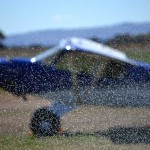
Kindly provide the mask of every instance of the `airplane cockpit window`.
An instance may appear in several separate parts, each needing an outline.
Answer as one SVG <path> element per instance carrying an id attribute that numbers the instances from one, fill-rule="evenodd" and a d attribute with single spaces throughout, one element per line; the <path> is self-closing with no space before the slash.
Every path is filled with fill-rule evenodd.
<path id="1" fill-rule="evenodd" d="M 122 77 L 127 76 L 124 63 L 114 60 L 110 58 L 99 55 L 88 53 L 73 51 L 67 51 L 59 58 L 55 65 L 56 68 L 62 70 L 68 70 L 73 73 L 76 74 L 84 73 L 85 74 L 96 77 L 97 78 L 108 78 L 106 77 L 115 78 L 119 77 L 118 78 Z"/>
<path id="2" fill-rule="evenodd" d="M 109 61 L 109 59 L 99 55 L 89 53 L 85 53 L 74 51 L 68 51 L 58 60 L 56 64 L 56 68 L 64 70 L 68 70 L 73 73 L 79 73 L 83 72 L 89 75 L 102 77 L 103 76 L 105 75 L 105 70 L 107 65 Z"/>
<path id="3" fill-rule="evenodd" d="M 127 73 L 126 67 L 124 66 L 128 65 L 123 62 L 120 62 L 116 60 L 111 60 L 108 64 L 106 73 L 107 77 L 114 78 L 120 78 L 127 77 L 128 74 Z"/>

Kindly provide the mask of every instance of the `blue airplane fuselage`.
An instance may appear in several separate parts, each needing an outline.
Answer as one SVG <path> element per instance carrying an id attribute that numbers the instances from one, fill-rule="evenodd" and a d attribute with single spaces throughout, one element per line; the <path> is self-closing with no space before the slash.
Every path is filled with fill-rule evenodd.
<path id="1" fill-rule="evenodd" d="M 41 92 L 60 90 L 70 89 L 72 85 L 71 73 L 69 71 L 57 69 L 51 66 L 48 66 L 44 65 L 40 62 L 33 63 L 27 58 L 14 58 L 10 60 L 4 59 L 6 58 L 1 58 L 0 61 L 0 86 L 5 89 L 17 95 L 22 95 L 28 93 L 43 93 Z M 102 78 L 98 80 L 97 85 L 103 86 L 111 84 L 124 84 L 127 82 L 142 82 L 146 83 L 150 81 L 150 65 L 143 63 L 139 63 L 139 65 L 138 66 L 126 65 L 125 67 L 127 71 L 127 76 L 122 78 L 113 78 L 113 79 L 110 77 L 106 78 Z M 93 78 L 92 76 L 87 75 L 83 73 L 79 73 L 81 74 L 78 74 L 78 80 L 79 84 L 83 87 L 90 84 L 92 82 Z"/>

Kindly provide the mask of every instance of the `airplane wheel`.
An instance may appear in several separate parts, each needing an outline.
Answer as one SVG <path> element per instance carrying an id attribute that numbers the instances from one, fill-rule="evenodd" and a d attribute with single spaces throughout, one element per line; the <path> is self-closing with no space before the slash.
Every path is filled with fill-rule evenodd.
<path id="1" fill-rule="evenodd" d="M 51 112 L 48 108 L 49 107 L 43 107 L 45 108 L 41 108 L 35 111 L 31 119 L 30 126 L 31 131 L 32 129 L 33 134 L 40 136 L 52 136 L 56 134 L 57 134 L 60 129 L 60 118 L 55 114 Z"/>

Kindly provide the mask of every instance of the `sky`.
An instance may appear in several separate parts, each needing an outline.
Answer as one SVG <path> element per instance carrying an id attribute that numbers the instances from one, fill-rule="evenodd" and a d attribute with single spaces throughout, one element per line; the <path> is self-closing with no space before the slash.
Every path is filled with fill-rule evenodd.
<path id="1" fill-rule="evenodd" d="M 11 35 L 20 33 L 24 33 L 32 31 L 46 30 L 53 29 L 69 29 L 93 27 L 99 27 L 117 24 L 120 23 L 126 23 L 130 22 L 134 23 L 146 22 L 150 22 L 150 0 L 71 0 L 13 0 L 0 0 L 0 30 L 6 35 Z"/>

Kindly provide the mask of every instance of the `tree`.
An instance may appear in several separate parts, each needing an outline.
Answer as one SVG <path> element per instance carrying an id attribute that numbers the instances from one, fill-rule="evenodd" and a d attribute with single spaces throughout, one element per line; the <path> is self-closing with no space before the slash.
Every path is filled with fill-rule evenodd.
<path id="1" fill-rule="evenodd" d="M 0 39 L 4 39 L 5 37 L 3 33 L 2 32 L 1 30 L 0 33 Z"/>
<path id="2" fill-rule="evenodd" d="M 101 41 L 97 36 L 94 36 L 90 38 L 90 40 L 100 43 L 102 43 L 102 39 Z"/>
<path id="3" fill-rule="evenodd" d="M 3 33 L 2 32 L 1 30 L 0 32 L 0 48 L 4 48 L 6 46 L 4 46 L 2 41 L 5 37 Z"/>
<path id="4" fill-rule="evenodd" d="M 143 44 L 149 44 L 150 42 L 150 33 L 148 33 L 146 34 L 131 35 L 127 34 L 119 35 L 117 35 L 113 38 L 106 41 L 105 44 L 110 46 L 114 46 L 115 44 L 115 46 L 119 44 L 120 46 L 120 44 L 124 45 L 129 44 L 139 44 L 137 45 L 141 44 L 145 45 Z"/>

